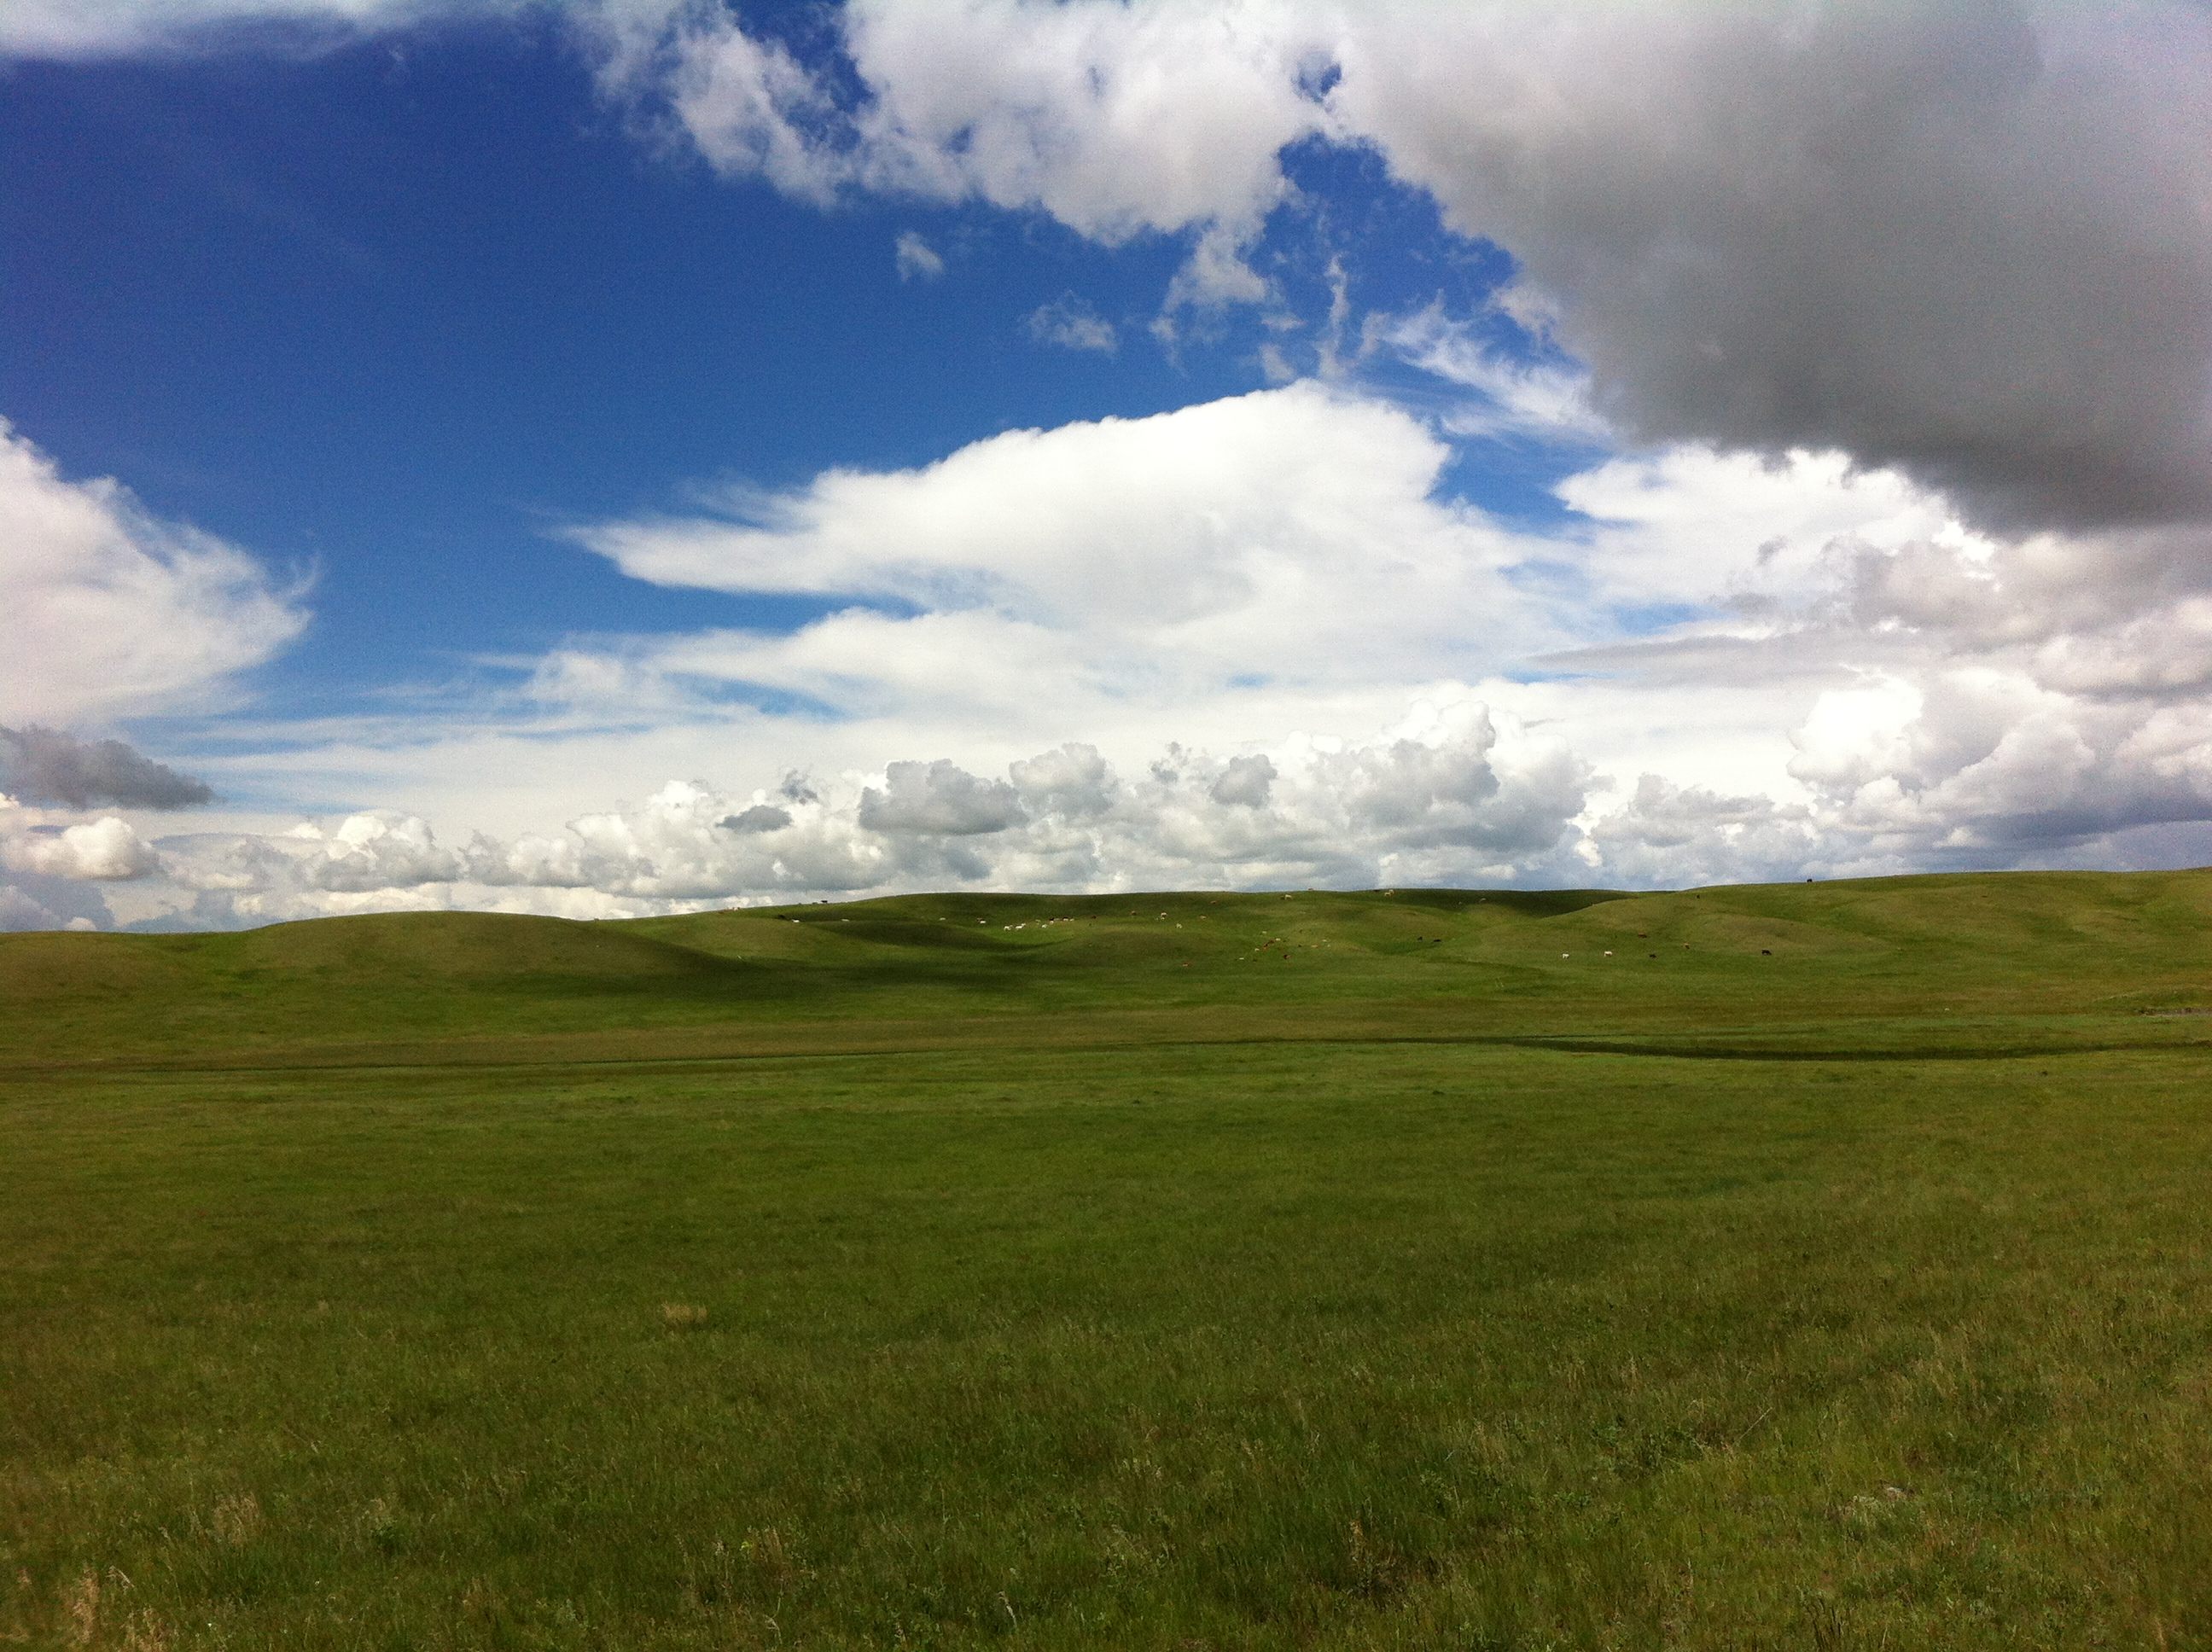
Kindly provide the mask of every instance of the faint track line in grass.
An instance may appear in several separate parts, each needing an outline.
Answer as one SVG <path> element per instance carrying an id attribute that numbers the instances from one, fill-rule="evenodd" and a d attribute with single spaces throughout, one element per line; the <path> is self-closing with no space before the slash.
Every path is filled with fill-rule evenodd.
<path id="1" fill-rule="evenodd" d="M 803 1048 L 630 1055 L 530 1056 L 510 1059 L 314 1060 L 237 1062 L 42 1063 L 0 1066 L 0 1083 L 37 1078 L 277 1076 L 315 1072 L 513 1072 L 656 1068 L 686 1070 L 789 1061 L 854 1061 L 936 1055 L 983 1054 L 1024 1048 L 1062 1054 L 1166 1048 L 1420 1047 L 1462 1047 L 1523 1050 L 1547 1054 L 1704 1061 L 1853 1064 L 2000 1061 L 2131 1053 L 2203 1054 L 2212 1050 L 2212 1039 L 2121 1040 L 1974 1047 L 1920 1045 L 1881 1048 L 1765 1048 L 1709 1043 L 1678 1045 L 1643 1038 L 1583 1035 L 1443 1033 L 1338 1035 L 1314 1034 L 1092 1038 L 1032 1045 L 982 1041 L 875 1045 L 860 1048 Z"/>

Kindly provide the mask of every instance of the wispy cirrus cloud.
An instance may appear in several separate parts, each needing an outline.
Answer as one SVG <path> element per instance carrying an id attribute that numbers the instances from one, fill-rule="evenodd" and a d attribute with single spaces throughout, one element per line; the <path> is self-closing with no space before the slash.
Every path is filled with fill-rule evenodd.
<path id="1" fill-rule="evenodd" d="M 1119 337 L 1115 326 L 1090 304 L 1071 292 L 1037 307 L 1024 318 L 1024 327 L 1034 340 L 1072 349 L 1111 355 L 1119 349 Z"/>
<path id="2" fill-rule="evenodd" d="M 12 0 L 0 10 L 0 56 L 68 61 L 237 50 L 313 51 L 374 33 L 455 16 L 508 17 L 533 9 L 533 0 Z"/>
<path id="3" fill-rule="evenodd" d="M 894 248 L 894 262 L 902 281 L 934 280 L 942 276 L 945 270 L 945 260 L 918 232 L 908 231 L 898 235 Z"/>

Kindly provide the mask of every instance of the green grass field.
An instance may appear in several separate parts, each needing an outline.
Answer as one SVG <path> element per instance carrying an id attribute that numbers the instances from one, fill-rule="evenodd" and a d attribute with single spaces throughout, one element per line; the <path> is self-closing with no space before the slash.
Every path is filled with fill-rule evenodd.
<path id="1" fill-rule="evenodd" d="M 228 936 L 0 936 L 0 1643 L 130 1648 L 1327 1647 L 2206 1647 L 2212 1631 L 2212 873 L 1953 877 L 1630 896 L 1451 892 L 1058 898 L 948 896 L 603 925 L 450 914 L 337 920 Z"/>

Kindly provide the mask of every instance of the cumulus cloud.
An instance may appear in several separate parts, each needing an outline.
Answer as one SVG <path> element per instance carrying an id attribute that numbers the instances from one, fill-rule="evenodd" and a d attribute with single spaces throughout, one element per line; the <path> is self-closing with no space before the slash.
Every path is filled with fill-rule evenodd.
<path id="1" fill-rule="evenodd" d="M 1589 367 L 1599 407 L 1644 439 L 1707 440 L 1765 451 L 1827 446 L 1932 481 L 2006 522 L 2099 522 L 2203 511 L 2209 506 L 2205 367 L 2212 357 L 2212 256 L 2203 183 L 2212 153 L 2212 33 L 2200 9 L 2171 7 L 2094 15 L 1990 3 L 1877 8 L 1747 6 L 1680 12 L 1568 7 L 1533 21 L 1518 9 L 1390 9 L 1348 36 L 1332 110 L 1379 145 L 1397 175 L 1435 195 L 1455 228 L 1504 244 L 1553 310 L 1562 342 Z"/>
<path id="2" fill-rule="evenodd" d="M 167 811 L 212 803 L 215 794 L 204 782 L 151 760 L 118 739 L 82 742 L 64 733 L 35 726 L 21 728 L 0 727 L 0 789 L 27 803 L 63 805 L 78 810 L 100 805 Z"/>
<path id="3" fill-rule="evenodd" d="M 871 97 L 854 121 L 870 184 L 1043 211 L 1088 236 L 1115 244 L 1140 231 L 1251 222 L 1285 194 L 1279 151 L 1316 127 L 1320 111 L 1298 82 L 1309 47 L 1261 8 L 1083 3 L 1045 8 L 998 0 L 964 0 L 945 8 L 863 3 L 844 14 L 850 60 Z"/>
<path id="4" fill-rule="evenodd" d="M 1834 449 L 1954 494 L 1985 525 L 2014 529 L 2202 519 L 2212 512 L 2212 232 L 2203 182 L 2212 161 L 2212 17 L 2179 1 L 2094 12 L 1996 0 L 1640 8 L 1279 0 L 1222 7 L 1182 0 L 853 0 L 834 16 L 842 62 L 808 63 L 714 0 L 602 0 L 572 13 L 612 93 L 654 112 L 714 167 L 822 203 L 854 190 L 1038 212 L 1108 246 L 1145 234 L 1188 234 L 1192 250 L 1169 304 L 1263 301 L 1270 290 L 1246 255 L 1271 211 L 1291 196 L 1283 155 L 1301 142 L 1371 149 L 1400 181 L 1434 197 L 1452 230 L 1504 246 L 1519 264 L 1512 309 L 1550 335 L 1586 372 L 1559 379 L 1504 358 L 1462 355 L 1458 369 L 1516 416 L 1577 422 L 1595 413 L 1632 439 L 1780 453 Z M 421 0 L 129 0 L 94 9 L 35 0 L 8 9 L 0 49 L 83 54 L 150 49 L 226 21 L 283 19 L 356 31 L 471 7 Z"/>
<path id="5" fill-rule="evenodd" d="M 1764 794 L 1730 795 L 1705 787 L 1680 786 L 1646 772 L 1620 804 L 1596 813 L 1583 849 L 1588 863 L 1608 880 L 1632 886 L 1783 879 L 1802 875 L 1809 866 L 1832 871 L 1837 859 L 1849 860 L 1860 846 L 1825 836 L 1816 829 L 1813 810 L 1803 803 L 1780 803 Z"/>
<path id="6" fill-rule="evenodd" d="M 299 864 L 313 888 L 340 892 L 355 892 L 456 881 L 468 868 L 462 856 L 439 845 L 428 823 L 393 811 L 354 815 L 326 835 L 305 827 L 295 835 L 300 844 Z"/>
<path id="7" fill-rule="evenodd" d="M 2050 526 L 2203 516 L 2211 510 L 2212 242 L 2203 180 L 2212 161 L 2212 23 L 2197 6 L 2148 4 L 2116 13 L 1930 0 L 1896 6 L 1752 4 L 1688 10 L 1570 6 L 1285 3 L 854 0 L 839 16 L 855 103 L 777 45 L 750 39 L 726 12 L 683 13 L 658 82 L 678 125 L 713 163 L 818 199 L 854 187 L 1037 211 L 1109 246 L 1150 230 L 1194 238 L 1169 304 L 1263 301 L 1270 290 L 1244 256 L 1266 216 L 1289 194 L 1282 153 L 1302 140 L 1371 147 L 1400 180 L 1435 197 L 1454 231 L 1503 245 L 1518 262 L 1516 313 L 1546 327 L 1587 372 L 1558 378 L 1476 354 L 1458 361 L 1502 407 L 1577 426 L 1595 414 L 1638 440 L 1704 442 L 1769 453 L 1834 448 L 1954 493 L 1990 524 Z"/>
<path id="8" fill-rule="evenodd" d="M 1112 769 L 1093 744 L 1072 741 L 1055 749 L 1010 764 L 1009 774 L 1016 791 L 1031 808 L 1078 822 L 1099 816 L 1111 805 L 1119 787 Z"/>
<path id="9" fill-rule="evenodd" d="M 2076 841 L 2142 824 L 2212 818 L 2212 710 L 2200 702 L 2160 706 L 2138 700 L 2095 701 L 2054 691 L 2021 673 L 1978 665 L 1826 695 L 1802 734 L 1792 771 L 1829 802 L 1840 829 L 1907 847 L 1975 851 Z"/>
<path id="10" fill-rule="evenodd" d="M 1263 754 L 1249 754 L 1231 759 L 1209 788 L 1208 794 L 1215 803 L 1258 808 L 1266 804 L 1277 774 L 1273 763 Z"/>
<path id="11" fill-rule="evenodd" d="M 1308 383 L 1133 420 L 1112 419 L 988 438 L 920 470 L 881 473 L 831 471 L 791 493 L 733 498 L 727 515 L 600 523 L 574 536 L 633 575 L 659 583 L 740 592 L 805 592 L 898 601 L 924 610 L 912 617 L 855 607 L 783 638 L 717 633 L 659 651 L 655 669 L 763 684 L 854 713 L 907 689 L 981 710 L 1036 708 L 1040 683 L 1053 683 L 1054 699 L 1173 695 L 1199 684 L 1358 677 L 1385 654 L 1417 681 L 1522 644 L 1565 640 L 1548 615 L 1506 576 L 1523 550 L 1479 515 L 1434 496 L 1448 449 L 1422 422 L 1389 404 Z"/>
<path id="12" fill-rule="evenodd" d="M 719 823 L 723 829 L 743 833 L 775 832 L 789 826 L 793 823 L 793 816 L 788 809 L 768 804 L 757 804 L 726 817 Z"/>
<path id="13" fill-rule="evenodd" d="M 972 772 L 948 761 L 900 761 L 800 800 L 778 789 L 736 799 L 696 781 L 672 782 L 632 808 L 580 817 L 559 831 L 447 844 L 422 818 L 379 811 L 267 834 L 206 833 L 163 840 L 167 874 L 201 922 L 243 922 L 410 906 L 528 906 L 588 916 L 675 909 L 726 902 L 963 885 L 1049 889 L 1188 885 L 1222 888 L 1507 878 L 1564 865 L 1589 776 L 1565 748 L 1464 697 L 1423 704 L 1364 744 L 1290 735 L 1271 751 L 1219 758 L 1181 744 L 1125 779 L 1091 746 L 1069 744 L 1010 763 L 1004 776 Z"/>
<path id="14" fill-rule="evenodd" d="M 890 750 L 949 751 L 945 783 L 1004 772 L 1026 823 L 963 834 L 956 813 L 900 815 L 885 778 L 864 823 L 848 790 L 844 834 L 823 837 L 774 793 L 746 805 L 794 816 L 761 842 L 825 855 L 824 889 L 1028 872 L 1054 888 L 1216 863 L 1301 882 L 1373 879 L 1384 853 L 1455 877 L 1486 865 L 1605 883 L 1905 869 L 1972 852 L 1996 863 L 2066 853 L 2143 822 L 2196 819 L 2183 710 L 2212 668 L 2212 596 L 2189 598 L 2180 529 L 1993 538 L 1932 489 L 1828 451 L 1762 458 L 1692 445 L 1601 459 L 1559 483 L 1559 523 L 1510 528 L 1435 495 L 1445 447 L 1423 422 L 1366 393 L 1308 383 L 1157 416 L 1009 434 L 910 471 L 830 472 L 785 494 L 733 497 L 723 515 L 602 524 L 582 537 L 633 572 L 676 584 L 827 592 L 852 603 L 787 635 L 720 631 L 638 642 L 619 658 L 626 695 L 696 710 L 701 739 L 861 769 Z M 2032 687 L 1998 708 L 2046 724 L 2046 738 L 2008 748 L 2000 764 L 2021 797 L 2107 785 L 2118 803 L 2027 818 L 1992 786 L 1998 768 L 1954 780 L 1935 750 L 1836 734 L 1836 710 L 1871 681 L 1919 685 L 1974 670 Z M 1487 792 L 1479 741 L 1328 743 L 1422 696 L 1469 701 L 1557 738 L 1546 783 Z M 2068 770 L 2059 720 L 2084 740 L 2165 741 L 2150 768 Z M 780 695 L 803 712 L 748 716 L 736 733 L 713 707 L 736 691 Z M 726 886 L 710 869 L 679 884 L 614 881 L 633 898 Z M 1896 778 L 1906 803 L 1878 809 L 1877 772 Z M 924 799 L 930 764 L 914 763 L 901 783 Z M 914 854 L 879 830 L 906 820 Z M 610 759 L 635 741 L 609 734 Z"/>
<path id="15" fill-rule="evenodd" d="M 931 762 L 900 762 L 888 765 L 884 789 L 866 788 L 861 795 L 857 817 L 862 828 L 880 833 L 965 835 L 1000 832 L 1025 819 L 1017 790 L 1008 781 L 988 780 L 969 774 L 946 759 Z"/>
<path id="16" fill-rule="evenodd" d="M 158 869 L 160 861 L 152 847 L 143 840 L 130 824 L 117 817 L 107 817 L 94 822 L 76 823 L 52 832 L 28 832 L 0 838 L 0 863 L 11 871 L 35 872 L 63 879 L 124 880 L 143 878 Z"/>
<path id="17" fill-rule="evenodd" d="M 9 869 L 5 879 L 0 879 L 0 932 L 34 930 L 91 931 L 112 928 L 117 918 L 105 894 L 137 887 L 131 884 L 103 884 L 52 875 L 21 867 Z M 5 823 L 5 811 L 0 811 L 0 823 Z"/>
<path id="18" fill-rule="evenodd" d="M 1346 268 L 1333 264 L 1325 378 L 1166 415 L 1005 434 L 908 471 L 839 471 L 679 517 L 597 524 L 577 537 L 634 576 L 673 586 L 831 596 L 836 610 L 787 635 L 730 631 L 568 647 L 544 663 L 531 703 L 647 801 L 494 839 L 440 838 L 412 814 L 161 851 L 198 895 L 252 903 L 471 898 L 659 902 L 985 878 L 1066 888 L 1126 878 L 1344 880 L 1560 871 L 1615 881 L 2037 859 L 2155 823 L 2212 819 L 2204 695 L 2212 683 L 2212 17 L 2161 3 L 2094 14 L 1986 0 L 1679 9 L 1158 0 L 856 0 L 801 53 L 711 1 L 609 0 L 580 14 L 608 86 L 719 169 L 824 203 L 865 191 L 1042 214 L 1099 243 L 1182 237 L 1168 307 L 1277 301 L 1255 239 L 1293 194 L 1284 157 L 1301 143 L 1364 149 L 1516 266 L 1485 312 L 1352 318 Z M 82 725 L 211 684 L 282 643 L 297 604 L 228 548 L 149 520 L 109 483 L 71 483 L 11 436 L 0 499 L 34 500 L 37 531 L 0 538 L 0 569 L 65 538 L 62 584 L 97 612 L 56 629 L 0 716 Z M 1455 437 L 1607 449 L 1561 483 L 1549 526 L 1507 526 L 1439 494 Z M 1358 387 L 1351 338 L 1422 367 L 1460 395 L 1433 422 Z M 389 741 L 391 770 L 443 760 L 459 788 L 538 731 L 490 731 L 433 754 Z M 663 775 L 714 773 L 731 753 L 830 777 L 741 796 Z M 1109 349 L 1113 326 L 1068 294 L 1025 320 L 1041 343 Z M 1422 696 L 1465 708 L 1451 732 L 1373 732 Z M 113 38 L 155 39 L 151 0 Z M 1285 380 L 1296 367 L 1279 342 L 1256 358 Z"/>
<path id="19" fill-rule="evenodd" d="M 1324 115 L 1305 78 L 1316 64 L 1310 29 L 1287 29 L 1275 8 L 973 0 L 926 5 L 858 0 L 838 15 L 848 73 L 862 91 L 857 104 L 840 100 L 830 76 L 799 63 L 782 43 L 750 34 L 722 7 L 618 7 L 592 13 L 611 90 L 655 109 L 712 165 L 726 173 L 758 176 L 798 197 L 825 202 L 852 188 L 1043 213 L 1109 246 L 1148 233 L 1196 232 L 1193 257 L 1177 278 L 1170 305 L 1253 301 L 1268 289 L 1243 256 L 1269 211 L 1289 193 L 1279 152 L 1319 129 Z"/>
<path id="20" fill-rule="evenodd" d="M 283 586 L 246 554 L 201 531 L 151 518 L 112 480 L 68 481 L 38 448 L 0 421 L 0 606 L 8 615 L 10 669 L 0 674 L 0 717 L 15 725 L 85 720 L 204 701 L 233 675 L 266 660 L 294 639 L 307 622 L 296 590 Z"/>
<path id="21" fill-rule="evenodd" d="M 955 885 L 1055 888 L 1521 881 L 1628 884 L 2053 860 L 2157 823 L 2212 820 L 2212 733 L 2199 709 L 2212 608 L 2171 584 L 2146 608 L 2144 579 L 2179 579 L 2173 529 L 1994 538 L 1909 477 L 1807 452 L 1771 462 L 1692 446 L 1604 459 L 1560 483 L 1559 525 L 1510 528 L 1436 495 L 1445 445 L 1406 411 L 1354 391 L 1305 384 L 1162 415 L 994 437 L 911 471 L 829 473 L 779 495 L 733 496 L 721 514 L 600 525 L 584 537 L 633 571 L 694 586 L 824 591 L 848 604 L 787 635 L 722 631 L 586 646 L 534 685 L 548 723 L 338 752 L 347 785 L 377 769 L 433 804 L 271 832 L 162 838 L 162 872 L 127 886 L 132 912 L 173 886 L 198 921 L 248 921 L 398 905 L 485 905 L 605 915 L 724 901 Z M 540 824 L 553 774 L 646 800 Z M 541 813 L 472 835 L 487 779 Z M 732 763 L 783 776 L 749 795 L 725 789 Z M 730 708 L 740 690 L 777 708 Z"/>

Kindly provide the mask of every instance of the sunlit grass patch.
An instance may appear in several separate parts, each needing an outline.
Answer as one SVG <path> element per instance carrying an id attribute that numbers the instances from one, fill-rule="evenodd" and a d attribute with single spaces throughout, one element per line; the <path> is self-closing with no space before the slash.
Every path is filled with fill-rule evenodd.
<path id="1" fill-rule="evenodd" d="M 2154 944 L 2128 930 L 2101 979 L 2041 981 L 2028 919 L 2066 927 L 2049 891 L 1980 907 L 1979 963 L 1909 951 L 1928 905 L 1875 886 L 1820 894 L 1835 947 L 1761 928 L 1674 978 L 1601 951 L 1703 922 L 1695 896 L 1532 905 L 1382 896 L 1252 904 L 1152 896 L 1125 930 L 1224 927 L 1222 979 L 1261 941 L 1306 948 L 1305 984 L 1162 999 L 1151 940 L 1036 902 L 1021 934 L 936 951 L 968 960 L 1087 948 L 1037 1010 L 967 981 L 970 1012 L 912 1017 L 916 966 L 879 934 L 887 1019 L 860 1013 L 697 1052 L 689 1026 L 617 1025 L 586 1061 L 468 1037 L 309 1066 L 222 1054 L 208 1071 L 24 1067 L 0 1079 L 0 1643 L 100 1647 L 2179 1647 L 2212 1643 L 2212 1462 L 2202 1448 L 2212 1387 L 2212 1112 L 2194 1023 L 2132 1013 L 2202 969 L 2202 914 Z M 1363 970 L 1374 957 L 1418 991 L 1378 1002 Z M 964 908 L 946 896 L 896 922 L 950 929 Z M 1813 894 L 1715 891 L 1753 914 Z"/>

